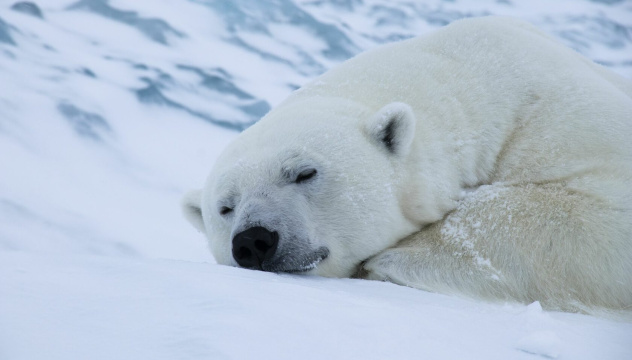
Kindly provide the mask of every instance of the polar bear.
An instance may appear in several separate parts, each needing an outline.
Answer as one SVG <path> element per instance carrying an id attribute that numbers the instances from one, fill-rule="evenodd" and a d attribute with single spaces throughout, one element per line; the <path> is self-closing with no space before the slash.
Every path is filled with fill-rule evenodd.
<path id="1" fill-rule="evenodd" d="M 206 236 L 217 263 L 265 271 L 314 274 L 329 277 L 361 277 L 388 281 L 430 291 L 498 301 L 541 302 L 545 308 L 578 311 L 593 308 L 624 309 L 632 307 L 632 84 L 559 44 L 529 24 L 514 19 L 491 17 L 458 21 L 429 35 L 387 45 L 354 57 L 301 88 L 230 144 L 217 160 L 203 189 L 189 192 L 182 202 L 187 219 Z"/>

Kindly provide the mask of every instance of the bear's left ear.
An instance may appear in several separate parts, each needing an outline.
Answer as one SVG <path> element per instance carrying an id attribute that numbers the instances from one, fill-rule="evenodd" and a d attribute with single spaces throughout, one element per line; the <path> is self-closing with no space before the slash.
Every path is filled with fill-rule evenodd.
<path id="1" fill-rule="evenodd" d="M 365 130 L 370 138 L 382 146 L 390 153 L 402 156 L 407 155 L 412 143 L 415 134 L 416 120 L 412 110 L 409 105 L 399 102 L 395 102 L 387 105 L 380 109 L 365 125 Z"/>
<path id="2" fill-rule="evenodd" d="M 181 204 L 185 217 L 198 231 L 203 232 L 205 231 L 205 228 L 202 216 L 201 208 L 201 204 L 202 190 L 192 190 L 187 193 L 182 200 Z"/>

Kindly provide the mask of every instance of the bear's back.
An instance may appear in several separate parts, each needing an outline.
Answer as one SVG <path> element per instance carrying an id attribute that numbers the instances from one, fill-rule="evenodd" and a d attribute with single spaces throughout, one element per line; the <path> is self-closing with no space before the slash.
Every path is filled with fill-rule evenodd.
<path id="1" fill-rule="evenodd" d="M 504 181 L 534 182 L 567 176 L 592 165 L 605 166 L 632 174 L 632 86 L 629 81 L 594 63 L 552 39 L 527 23 L 510 18 L 487 17 L 458 21 L 429 35 L 386 45 L 360 55 L 329 71 L 291 96 L 280 107 L 313 98 L 345 99 L 367 108 L 370 113 L 376 111 L 386 104 L 397 101 L 409 104 L 418 118 L 417 138 L 425 139 L 424 132 L 432 131 L 444 147 L 453 147 L 456 160 L 475 172 L 485 168 L 486 177 L 479 182 Z M 472 144 L 470 149 L 457 148 L 457 144 Z M 614 159 L 607 164 L 603 158 Z"/>

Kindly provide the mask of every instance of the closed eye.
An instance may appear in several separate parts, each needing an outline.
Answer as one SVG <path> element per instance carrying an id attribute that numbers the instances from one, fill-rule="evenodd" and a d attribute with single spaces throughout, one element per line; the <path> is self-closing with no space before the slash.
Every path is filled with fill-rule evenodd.
<path id="1" fill-rule="evenodd" d="M 222 208 L 221 206 L 219 213 L 223 216 L 227 215 L 233 211 L 233 209 L 229 207 L 223 206 Z"/>
<path id="2" fill-rule="evenodd" d="M 302 171 L 296 178 L 295 183 L 299 184 L 307 181 L 311 179 L 317 174 L 317 170 L 315 169 L 309 169 Z"/>

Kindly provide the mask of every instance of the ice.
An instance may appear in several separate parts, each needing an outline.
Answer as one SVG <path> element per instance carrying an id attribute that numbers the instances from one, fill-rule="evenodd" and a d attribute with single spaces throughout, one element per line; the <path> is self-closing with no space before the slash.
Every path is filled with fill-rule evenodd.
<path id="1" fill-rule="evenodd" d="M 40 9 L 36 4 L 32 2 L 31 2 L 22 1 L 14 3 L 11 7 L 11 9 L 20 12 L 33 16 L 38 18 L 43 19 L 43 17 L 42 13 Z"/>
<path id="2" fill-rule="evenodd" d="M 95 140 L 100 140 L 105 133 L 109 133 L 111 129 L 105 119 L 98 114 L 88 112 L 79 108 L 68 102 L 63 102 L 58 104 L 57 108 L 62 115 L 64 115 L 70 123 L 74 130 L 80 135 Z"/>
<path id="3" fill-rule="evenodd" d="M 69 6 L 67 9 L 72 10 L 87 10 L 108 18 L 131 26 L 136 28 L 150 39 L 164 45 L 168 45 L 168 36 L 183 37 L 184 34 L 174 29 L 165 21 L 161 19 L 146 18 L 140 17 L 135 11 L 123 11 L 110 6 L 107 0 L 81 0 L 76 3 Z"/>
<path id="4" fill-rule="evenodd" d="M 10 32 L 9 31 L 9 25 L 0 18 L 0 43 L 3 43 L 11 45 L 15 45 L 15 42 L 11 36 Z"/>

